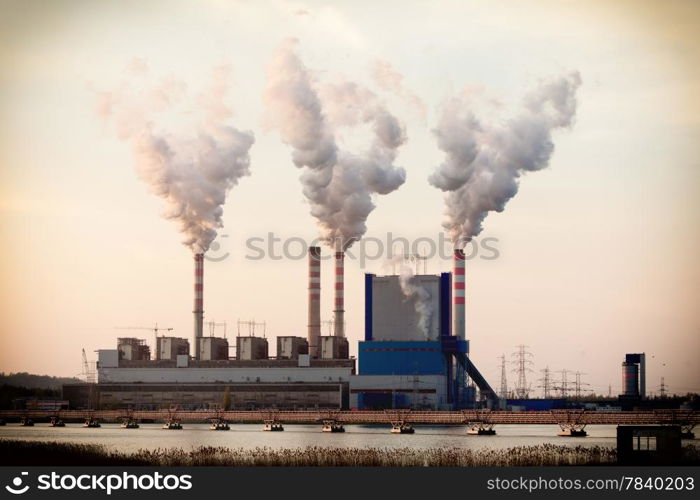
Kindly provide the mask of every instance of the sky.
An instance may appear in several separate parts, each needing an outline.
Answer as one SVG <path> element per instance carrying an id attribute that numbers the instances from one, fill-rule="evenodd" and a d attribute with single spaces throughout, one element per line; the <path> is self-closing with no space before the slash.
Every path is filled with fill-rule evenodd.
<path id="1" fill-rule="evenodd" d="M 700 3 L 689 0 L 622 2 L 590 1 L 259 1 L 0 1 L 0 11 L 0 370 L 71 376 L 81 373 L 81 348 L 94 360 L 94 350 L 116 347 L 116 336 L 135 334 L 152 341 L 152 331 L 121 331 L 116 328 L 161 325 L 186 338 L 192 335 L 192 256 L 174 222 L 163 217 L 165 205 L 139 177 L 131 145 L 97 110 L 98 93 L 120 89 L 132 77 L 135 61 L 148 69 L 149 79 L 183 82 L 187 102 L 195 106 L 215 67 L 230 67 L 231 91 L 225 96 L 226 124 L 254 134 L 249 170 L 230 191 L 223 206 L 223 223 L 205 264 L 205 319 L 227 323 L 227 336 L 236 336 L 238 320 L 265 322 L 265 335 L 306 335 L 306 263 L 297 241 L 288 242 L 289 257 L 250 260 L 249 238 L 312 239 L 319 235 L 288 146 L 265 117 L 267 76 L 274 53 L 288 38 L 298 39 L 297 51 L 315 82 L 353 81 L 370 89 L 404 125 L 407 141 L 398 149 L 395 164 L 406 169 L 406 182 L 393 192 L 373 198 L 377 208 L 368 216 L 366 238 L 437 238 L 442 231 L 444 196 L 427 179 L 445 159 L 434 134 L 446 102 L 454 95 L 476 95 L 508 113 L 540 81 L 577 71 L 581 79 L 573 125 L 553 132 L 554 151 L 546 169 L 522 176 L 519 191 L 502 212 L 488 215 L 480 238 L 496 238 L 497 259 L 474 258 L 467 262 L 467 331 L 473 360 L 494 388 L 500 386 L 500 354 L 509 359 L 520 343 L 532 353 L 531 386 L 536 390 L 542 369 L 579 371 L 589 390 L 619 394 L 624 353 L 647 352 L 647 391 L 657 392 L 662 376 L 671 393 L 700 392 L 700 265 L 700 161 L 697 154 L 700 135 Z M 363 273 L 391 273 L 391 263 L 381 259 L 346 261 L 346 322 L 353 356 L 364 333 Z M 360 151 L 370 139 L 367 126 L 338 131 L 338 144 L 349 151 Z M 322 268 L 322 318 L 332 319 L 332 266 L 327 261 Z M 383 88 L 372 75 L 378 64 L 388 64 L 400 79 L 400 91 Z M 195 114 L 186 110 L 171 118 L 170 126 L 195 137 Z M 428 274 L 451 270 L 450 260 L 433 257 L 426 262 Z"/>

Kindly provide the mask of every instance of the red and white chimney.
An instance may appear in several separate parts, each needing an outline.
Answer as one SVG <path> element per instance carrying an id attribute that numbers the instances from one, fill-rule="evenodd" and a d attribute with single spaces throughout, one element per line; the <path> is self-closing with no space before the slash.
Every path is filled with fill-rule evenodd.
<path id="1" fill-rule="evenodd" d="M 195 357 L 199 357 L 199 340 L 203 335 L 203 270 L 204 254 L 200 253 L 194 255 L 195 264 L 194 285 L 194 339 Z"/>
<path id="2" fill-rule="evenodd" d="M 454 249 L 453 286 L 453 320 L 452 335 L 464 340 L 465 338 L 465 255 L 463 250 Z"/>
<path id="3" fill-rule="evenodd" d="M 339 337 L 345 337 L 344 326 L 344 252 L 339 250 L 336 247 L 335 258 L 335 298 L 334 321 L 334 336 Z"/>
<path id="4" fill-rule="evenodd" d="M 313 246 L 309 248 L 308 257 L 308 331 L 309 354 L 313 358 L 319 358 L 321 328 L 320 313 L 320 295 L 321 251 L 320 247 Z"/>

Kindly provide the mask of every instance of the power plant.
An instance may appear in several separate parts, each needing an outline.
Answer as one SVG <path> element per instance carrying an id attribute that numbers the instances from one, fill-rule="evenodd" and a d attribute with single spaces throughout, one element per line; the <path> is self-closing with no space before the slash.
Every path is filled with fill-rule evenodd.
<path id="1" fill-rule="evenodd" d="M 102 409 L 134 408 L 155 409 L 177 405 L 185 410 L 222 406 L 224 393 L 228 394 L 225 406 L 231 409 L 277 408 L 282 409 L 372 409 L 405 408 L 443 410 L 473 408 L 477 405 L 476 386 L 489 406 L 497 400 L 496 394 L 469 359 L 469 344 L 465 332 L 464 304 L 465 279 L 464 252 L 454 251 L 454 272 L 437 275 L 365 275 L 365 314 L 364 341 L 359 342 L 358 361 L 349 357 L 349 346 L 344 326 L 344 252 L 334 251 L 335 284 L 333 298 L 333 335 L 321 336 L 321 248 L 311 246 L 308 251 L 308 338 L 285 335 L 276 338 L 277 356 L 270 358 L 268 339 L 260 336 L 239 334 L 232 339 L 204 334 L 204 255 L 195 253 L 194 294 L 194 323 L 192 344 L 185 338 L 156 335 L 153 354 L 143 338 L 119 337 L 116 349 L 98 349 L 97 384 L 72 384 L 64 386 L 64 397 L 70 401 L 72 407 Z M 235 357 L 229 357 L 229 340 L 235 340 Z"/>

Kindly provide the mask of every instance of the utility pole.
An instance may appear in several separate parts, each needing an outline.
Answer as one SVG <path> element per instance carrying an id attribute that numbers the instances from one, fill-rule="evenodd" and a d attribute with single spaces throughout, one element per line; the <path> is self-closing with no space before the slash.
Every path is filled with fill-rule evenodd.
<path id="1" fill-rule="evenodd" d="M 500 399 L 507 399 L 508 393 L 507 385 L 506 358 L 504 354 L 497 358 L 501 360 L 501 368 L 500 391 Z"/>
<path id="2" fill-rule="evenodd" d="M 608 398 L 612 398 L 612 388 L 611 384 L 609 384 L 608 391 Z"/>
<path id="3" fill-rule="evenodd" d="M 548 400 L 551 396 L 552 382 L 550 369 L 547 367 L 540 371 L 543 375 L 541 379 L 538 380 L 543 383 L 539 387 L 543 389 L 543 397 Z"/>
<path id="4" fill-rule="evenodd" d="M 527 399 L 529 396 L 530 389 L 527 383 L 526 376 L 526 372 L 532 372 L 528 365 L 532 365 L 532 361 L 529 358 L 533 355 L 525 349 L 529 346 L 521 345 L 516 346 L 518 350 L 511 355 L 515 357 L 514 363 L 517 367 L 512 371 L 517 372 L 518 380 L 516 386 L 516 394 L 519 399 Z"/>

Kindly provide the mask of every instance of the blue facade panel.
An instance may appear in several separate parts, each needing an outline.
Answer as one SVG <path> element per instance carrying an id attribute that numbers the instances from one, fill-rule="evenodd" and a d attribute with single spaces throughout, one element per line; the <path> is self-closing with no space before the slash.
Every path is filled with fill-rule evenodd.
<path id="1" fill-rule="evenodd" d="M 361 393 L 358 394 L 358 407 L 362 409 L 379 410 L 392 408 L 392 395 L 390 392 L 382 393 Z"/>
<path id="2" fill-rule="evenodd" d="M 372 327 L 373 311 L 372 307 L 373 297 L 372 295 L 373 279 L 375 275 L 371 274 L 365 274 L 365 341 L 372 341 Z"/>
<path id="3" fill-rule="evenodd" d="M 412 375 L 416 374 L 429 375 L 445 375 L 447 368 L 446 359 L 443 353 L 442 343 L 438 341 L 382 342 L 365 341 L 359 343 L 359 375 Z"/>
<path id="4" fill-rule="evenodd" d="M 469 354 L 469 340 L 462 340 L 457 337 L 450 336 L 448 337 L 442 337 L 441 341 L 443 352 L 451 354 L 456 354 L 460 353 Z"/>
<path id="5" fill-rule="evenodd" d="M 440 324 L 441 336 L 445 337 L 451 335 L 451 289 L 451 273 L 441 273 L 440 282 Z"/>
<path id="6" fill-rule="evenodd" d="M 524 407 L 526 411 L 543 411 L 566 408 L 566 400 L 559 398 L 554 398 L 550 399 L 507 399 L 507 406 L 520 406 Z"/>

